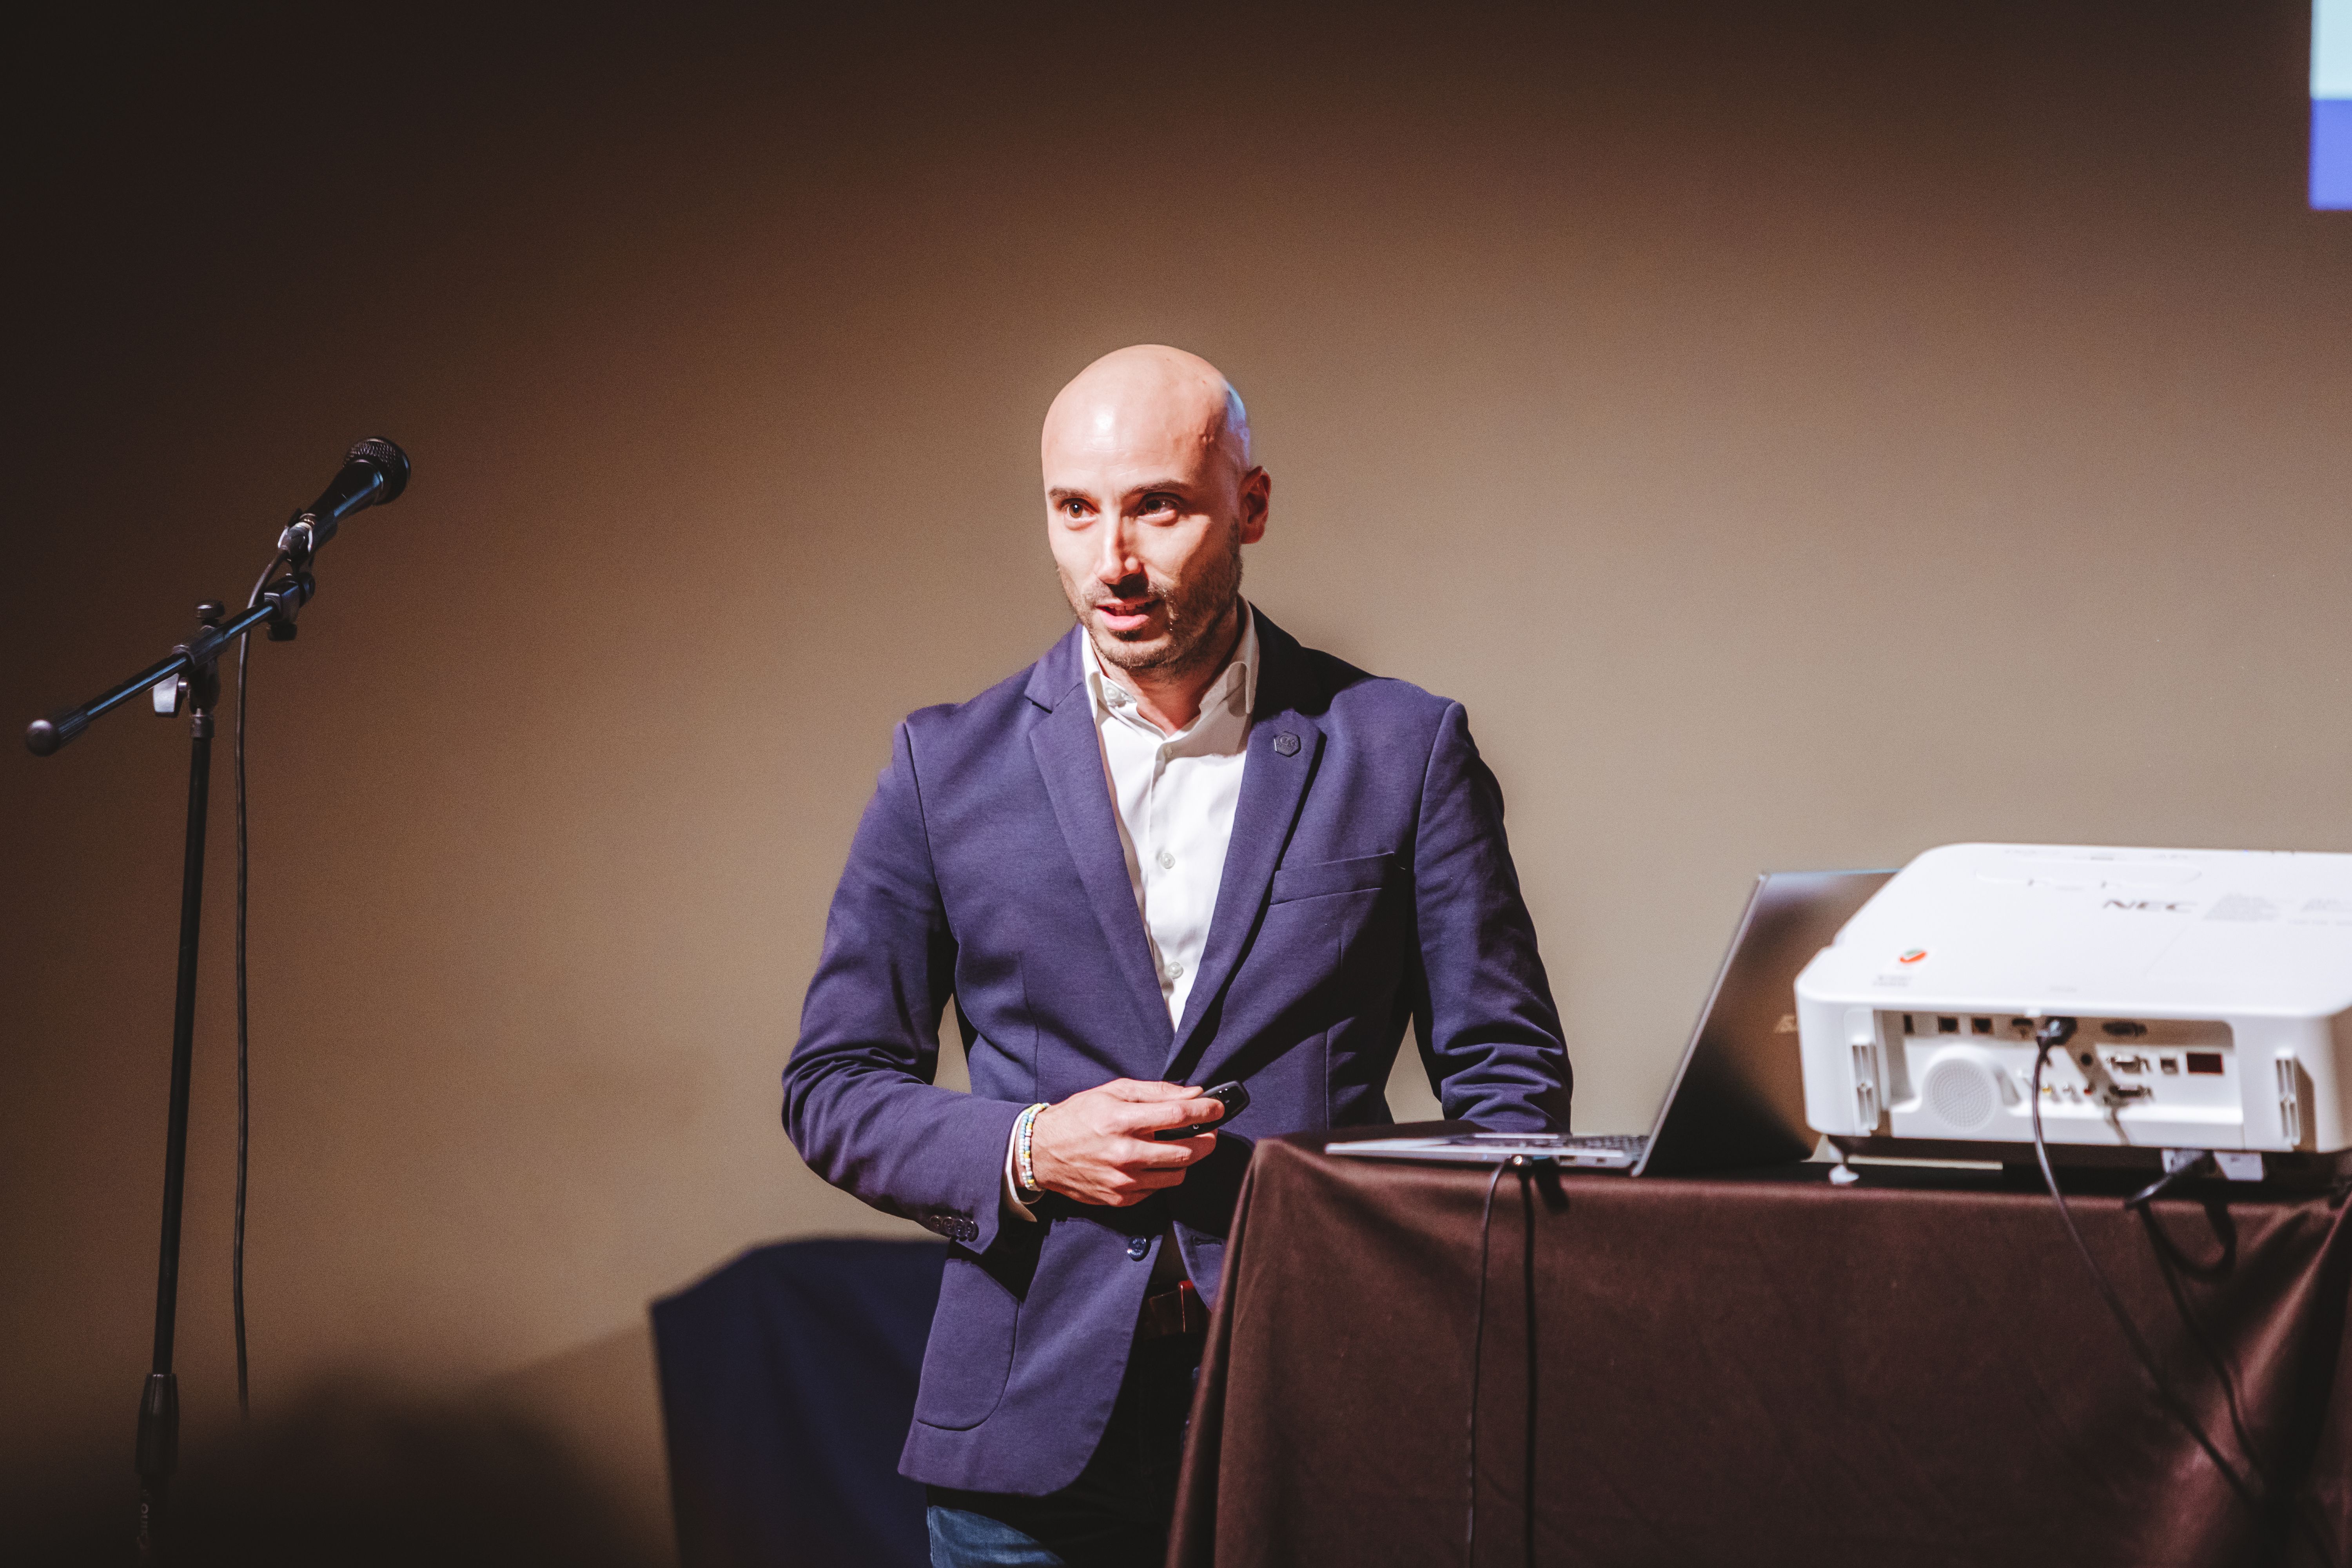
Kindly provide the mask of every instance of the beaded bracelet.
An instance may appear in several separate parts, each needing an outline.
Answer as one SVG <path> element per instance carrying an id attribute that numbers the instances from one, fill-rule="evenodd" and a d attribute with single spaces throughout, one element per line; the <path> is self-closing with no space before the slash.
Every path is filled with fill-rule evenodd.
<path id="1" fill-rule="evenodd" d="M 1033 1162 L 1032 1142 L 1034 1121 L 1039 1112 L 1047 1108 L 1045 1101 L 1029 1106 L 1022 1112 L 1016 1123 L 1014 1138 L 1016 1180 L 1024 1192 L 1042 1191 L 1035 1178 Z"/>

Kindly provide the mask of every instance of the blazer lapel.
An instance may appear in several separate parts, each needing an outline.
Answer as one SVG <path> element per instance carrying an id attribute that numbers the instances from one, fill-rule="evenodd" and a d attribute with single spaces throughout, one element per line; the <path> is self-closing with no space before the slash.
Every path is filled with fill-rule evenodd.
<path id="1" fill-rule="evenodd" d="M 1204 1028 L 1204 1020 L 1213 1016 L 1265 910 L 1272 879 L 1319 759 L 1325 736 L 1318 724 L 1300 710 L 1300 646 L 1260 614 L 1258 623 L 1262 667 L 1242 784 L 1205 950 L 1162 1076 L 1178 1082 L 1204 1058 L 1213 1032 Z"/>
<path id="2" fill-rule="evenodd" d="M 1025 693 L 1049 712 L 1030 730 L 1030 741 L 1058 823 L 1117 966 L 1128 985 L 1146 1031 L 1142 1039 L 1161 1049 L 1171 1035 L 1166 1005 L 1153 969 L 1150 945 L 1129 879 L 1090 701 L 1086 691 L 1074 640 L 1066 639 L 1037 665 Z"/>

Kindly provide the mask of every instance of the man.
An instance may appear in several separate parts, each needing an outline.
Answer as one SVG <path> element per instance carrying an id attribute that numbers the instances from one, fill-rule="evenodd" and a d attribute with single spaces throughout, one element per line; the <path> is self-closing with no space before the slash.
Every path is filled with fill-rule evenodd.
<path id="1" fill-rule="evenodd" d="M 1150 1563 L 1162 1555 L 1193 1373 L 1236 1190 L 1254 1138 L 1391 1120 L 1382 1096 L 1408 1017 L 1448 1115 L 1509 1131 L 1563 1125 L 1569 1073 L 1555 1011 L 1503 834 L 1501 799 L 1455 704 L 1303 647 L 1241 598 L 1242 551 L 1267 528 L 1271 479 L 1252 459 L 1244 405 L 1213 365 L 1181 351 L 1146 345 L 1098 359 L 1054 400 L 1041 440 L 1049 544 L 1077 626 L 1031 668 L 961 706 L 926 709 L 905 721 L 853 844 L 784 1082 L 784 1124 L 808 1163 L 830 1182 L 950 1237 L 950 1247 L 901 1471 L 928 1484 L 934 1563 Z M 971 1095 L 937 1089 L 938 1024 L 951 999 L 968 1057 Z M 1252 1095 L 1231 1126 L 1163 1142 L 1152 1134 L 1219 1119 L 1198 1088 L 1234 1079 Z"/>

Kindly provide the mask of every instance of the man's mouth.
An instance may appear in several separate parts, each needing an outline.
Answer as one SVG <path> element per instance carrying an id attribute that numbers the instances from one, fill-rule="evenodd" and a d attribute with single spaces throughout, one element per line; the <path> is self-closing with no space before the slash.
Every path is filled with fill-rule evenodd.
<path id="1" fill-rule="evenodd" d="M 1101 618 L 1106 628 L 1115 634 L 1129 634 L 1145 629 L 1150 623 L 1152 610 L 1158 603 L 1157 595 L 1144 595 L 1131 598 L 1097 600 L 1093 607 Z"/>

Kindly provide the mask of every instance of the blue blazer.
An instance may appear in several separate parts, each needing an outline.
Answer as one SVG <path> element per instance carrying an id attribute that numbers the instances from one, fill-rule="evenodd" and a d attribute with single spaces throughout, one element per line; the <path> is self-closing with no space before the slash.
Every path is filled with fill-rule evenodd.
<path id="1" fill-rule="evenodd" d="M 916 1219 L 952 1241 L 901 1472 L 946 1488 L 1039 1495 L 1074 1481 L 1098 1442 L 1120 1383 L 1153 1259 L 1171 1222 L 1186 1272 L 1213 1301 L 1229 1219 L 1253 1138 L 1392 1121 L 1382 1093 L 1409 1018 L 1447 1116 L 1513 1131 L 1565 1126 L 1570 1073 L 1555 1008 L 1505 838 L 1501 794 L 1472 742 L 1462 706 L 1302 647 L 1260 615 L 1261 670 L 1235 818 L 1204 954 L 1181 1024 L 1171 1029 L 1121 847 L 1075 628 L 1031 668 L 961 705 L 928 708 L 906 719 L 854 839 L 783 1083 L 783 1124 L 813 1170 L 880 1209 Z M 1017 1113 L 1122 1077 L 1192 1083 L 1245 1080 L 1253 1100 L 1181 1185 L 1125 1209 L 1046 1198 L 1034 1226 L 1002 1213 L 1004 1152 Z M 970 1067 L 970 1095 L 935 1087 L 939 1021 L 952 998 Z"/>

